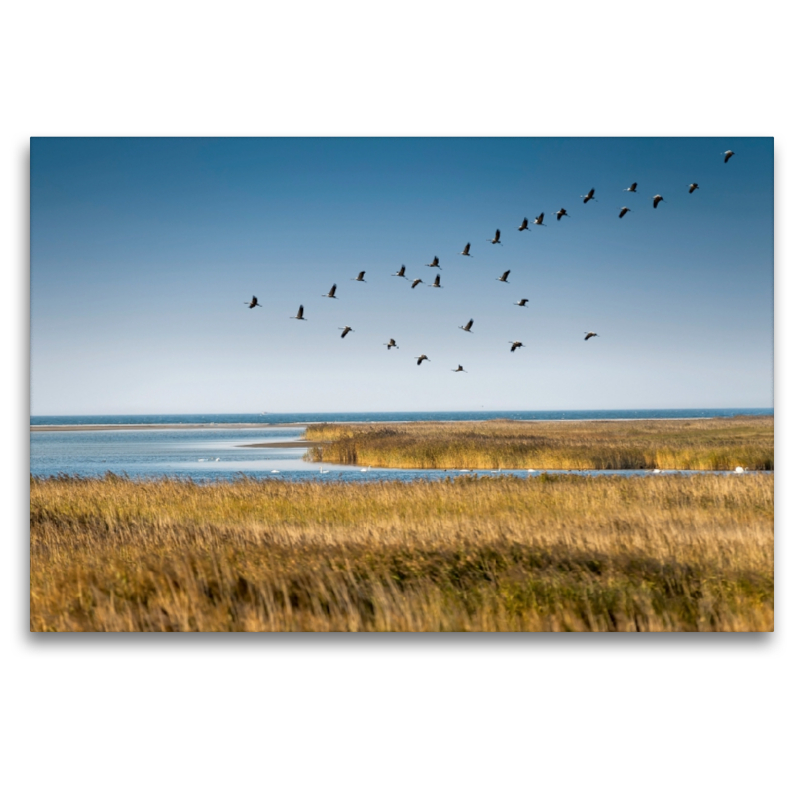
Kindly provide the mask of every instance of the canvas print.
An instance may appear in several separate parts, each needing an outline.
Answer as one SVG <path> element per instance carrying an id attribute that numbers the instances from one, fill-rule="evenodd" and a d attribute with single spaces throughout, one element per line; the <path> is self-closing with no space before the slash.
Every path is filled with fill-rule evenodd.
<path id="1" fill-rule="evenodd" d="M 599 632 L 772 631 L 774 622 L 773 147 L 772 138 L 33 138 L 31 142 L 30 626 L 32 631 L 230 632 Z"/>

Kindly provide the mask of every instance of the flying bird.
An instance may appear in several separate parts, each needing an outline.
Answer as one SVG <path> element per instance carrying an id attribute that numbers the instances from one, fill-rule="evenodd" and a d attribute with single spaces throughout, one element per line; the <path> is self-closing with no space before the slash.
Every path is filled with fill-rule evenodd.
<path id="1" fill-rule="evenodd" d="M 471 257 L 469 250 L 470 250 L 470 243 L 468 242 L 461 253 L 459 253 L 463 256 L 467 256 Z"/>
<path id="2" fill-rule="evenodd" d="M 468 371 L 464 370 L 463 366 L 459 364 L 457 369 L 452 370 L 450 371 L 459 372 L 466 372 Z"/>
<path id="3" fill-rule="evenodd" d="M 635 193 L 637 190 L 636 186 L 637 187 L 638 183 L 637 182 L 633 182 L 629 188 L 625 189 L 625 191 Z"/>
<path id="4" fill-rule="evenodd" d="M 418 279 L 420 278 L 413 280 L 411 288 L 414 289 L 418 284 L 422 283 L 422 279 Z"/>
<path id="5" fill-rule="evenodd" d="M 727 163 L 730 158 L 736 153 L 732 152 L 734 151 L 728 150 L 723 153 L 724 157 L 725 155 L 724 162 L 725 163 Z"/>
<path id="6" fill-rule="evenodd" d="M 524 298 L 513 304 L 523 307 L 527 307 L 527 303 L 529 302 L 527 298 Z"/>
<path id="7" fill-rule="evenodd" d="M 396 276 L 405 278 L 408 280 L 405 275 L 405 271 L 406 269 L 405 265 L 402 265 L 399 271 L 393 274 L 393 276 Z"/>
<path id="8" fill-rule="evenodd" d="M 467 332 L 472 332 L 473 319 L 471 319 L 463 326 L 459 326 L 459 328 Z"/>
<path id="9" fill-rule="evenodd" d="M 303 313 L 304 309 L 303 305 L 300 305 L 299 308 L 298 312 L 296 316 L 292 317 L 292 319 L 296 319 L 306 321 L 306 318 L 304 318 Z"/>
<path id="10" fill-rule="evenodd" d="M 430 361 L 427 356 L 427 355 L 422 354 L 424 355 L 417 357 L 417 365 L 421 365 L 422 361 L 426 360 Z"/>
<path id="11" fill-rule="evenodd" d="M 349 332 L 353 330 L 350 326 L 346 326 L 343 328 L 338 328 L 343 331 L 340 338 L 344 338 Z"/>
<path id="12" fill-rule="evenodd" d="M 495 235 L 494 239 L 487 239 L 490 243 L 495 244 L 502 244 L 500 241 L 500 236 L 501 234 L 500 229 L 497 229 Z"/>
<path id="13" fill-rule="evenodd" d="M 350 279 L 353 280 L 361 282 L 366 282 L 364 279 L 365 271 L 360 271 L 357 277 L 355 278 Z"/>
<path id="14" fill-rule="evenodd" d="M 437 274 L 434 279 L 434 283 L 429 285 L 430 287 L 437 288 L 441 288 L 440 284 L 440 280 L 441 276 Z"/>
<path id="15" fill-rule="evenodd" d="M 335 294 L 337 286 L 338 285 L 334 284 L 333 285 L 330 290 L 326 295 L 323 295 L 323 297 L 327 297 L 332 299 L 336 299 Z"/>
<path id="16" fill-rule="evenodd" d="M 690 194 L 694 192 L 695 190 L 699 188 L 698 184 L 697 183 L 693 183 L 689 185 L 689 192 Z"/>
<path id="17" fill-rule="evenodd" d="M 398 346 L 393 338 L 390 338 L 388 343 L 385 343 L 385 345 L 389 350 L 393 347 L 399 349 L 399 346 Z"/>
<path id="18" fill-rule="evenodd" d="M 586 341 L 593 337 L 599 336 L 598 335 L 598 334 L 594 332 L 586 332 L 585 331 L 586 335 L 584 339 Z"/>
<path id="19" fill-rule="evenodd" d="M 653 207 L 657 209 L 659 202 L 663 201 L 663 197 L 659 194 L 658 194 L 653 197 Z"/>
<path id="20" fill-rule="evenodd" d="M 511 350 L 512 354 L 517 348 L 525 347 L 524 346 L 521 342 L 517 341 L 512 341 L 514 342 L 509 341 L 512 345 Z"/>
<path id="21" fill-rule="evenodd" d="M 507 281 L 508 275 L 509 275 L 511 270 L 507 270 L 498 278 L 495 279 L 502 282 L 509 282 Z"/>
<path id="22" fill-rule="evenodd" d="M 590 200 L 597 200 L 594 196 L 595 189 L 593 188 L 592 188 L 587 195 L 582 195 L 583 200 L 584 204 L 588 202 Z"/>
<path id="23" fill-rule="evenodd" d="M 632 211 L 630 208 L 626 207 L 621 207 L 619 215 L 619 219 L 620 218 L 624 217 L 627 212 Z"/>
<path id="24" fill-rule="evenodd" d="M 528 226 L 528 221 L 527 217 L 524 217 L 522 223 L 518 229 L 519 231 L 530 230 Z"/>
<path id="25" fill-rule="evenodd" d="M 564 216 L 569 216 L 564 208 L 562 208 L 557 212 L 553 212 L 551 213 L 557 216 L 557 221 L 561 221 L 559 220 Z"/>
<path id="26" fill-rule="evenodd" d="M 535 225 L 544 225 L 543 221 L 544 217 L 544 212 L 540 213 L 535 219 L 534 222 Z"/>
<path id="27" fill-rule="evenodd" d="M 431 263 L 430 263 L 425 266 L 432 267 L 433 267 L 441 269 L 438 256 L 434 256 L 434 257 Z"/>
<path id="28" fill-rule="evenodd" d="M 255 307 L 255 306 L 264 307 L 262 306 L 257 301 L 257 297 L 253 296 L 251 301 L 247 302 L 248 301 L 244 301 L 244 304 L 249 305 L 247 306 L 251 309 Z"/>

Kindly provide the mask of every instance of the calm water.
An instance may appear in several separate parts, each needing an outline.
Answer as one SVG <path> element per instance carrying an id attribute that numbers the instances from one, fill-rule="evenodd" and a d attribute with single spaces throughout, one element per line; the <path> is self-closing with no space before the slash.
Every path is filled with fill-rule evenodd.
<path id="1" fill-rule="evenodd" d="M 95 417 L 31 417 L 31 425 L 146 424 L 203 424 L 208 427 L 183 430 L 31 431 L 30 470 L 32 475 L 44 477 L 63 473 L 85 477 L 102 475 L 107 472 L 138 478 L 154 478 L 166 475 L 195 480 L 232 480 L 243 476 L 284 480 L 391 480 L 438 479 L 463 474 L 454 470 L 409 470 L 371 469 L 304 462 L 302 448 L 248 448 L 240 445 L 268 442 L 289 442 L 303 438 L 304 427 L 279 427 L 288 423 L 336 421 L 406 421 L 420 419 L 489 419 L 499 417 L 518 419 L 616 419 L 731 416 L 735 414 L 772 414 L 772 409 L 683 409 L 662 411 L 562 412 L 491 412 L 423 414 L 395 413 L 375 414 L 215 415 L 113 416 Z M 275 427 L 236 429 L 215 429 L 213 425 L 268 422 Z M 504 470 L 503 474 L 530 475 L 526 470 Z M 490 470 L 475 470 L 476 475 L 491 475 Z M 615 474 L 640 474 L 636 471 L 621 471 Z M 590 472 L 571 471 L 575 474 L 594 474 Z"/>

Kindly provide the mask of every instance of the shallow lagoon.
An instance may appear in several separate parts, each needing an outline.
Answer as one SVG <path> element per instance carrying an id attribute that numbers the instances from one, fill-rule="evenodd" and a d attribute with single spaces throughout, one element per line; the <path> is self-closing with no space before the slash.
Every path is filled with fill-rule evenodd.
<path id="1" fill-rule="evenodd" d="M 407 470 L 313 463 L 302 460 L 305 450 L 294 443 L 303 438 L 305 427 L 267 427 L 241 429 L 225 428 L 107 430 L 31 431 L 30 471 L 33 476 L 46 477 L 64 474 L 86 477 L 98 477 L 110 472 L 135 478 L 174 477 L 198 481 L 235 479 L 244 477 L 282 480 L 363 481 L 437 479 L 451 478 L 466 474 L 481 475 L 497 475 L 497 470 Z M 621 475 L 628 476 L 654 474 L 648 470 L 545 470 L 549 473 L 583 475 Z M 500 470 L 501 474 L 525 477 L 540 475 L 543 470 Z M 697 474 L 692 471 L 664 470 L 660 474 Z M 242 446 L 269 443 L 275 446 L 257 448 Z"/>

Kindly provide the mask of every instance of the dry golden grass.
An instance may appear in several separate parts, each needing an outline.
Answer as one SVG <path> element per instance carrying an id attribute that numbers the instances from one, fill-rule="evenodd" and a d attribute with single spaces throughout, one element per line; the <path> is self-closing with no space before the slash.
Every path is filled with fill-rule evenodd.
<path id="1" fill-rule="evenodd" d="M 773 475 L 650 476 L 642 478 L 551 476 L 536 478 L 460 478 L 446 482 L 294 483 L 249 480 L 202 485 L 176 480 L 140 482 L 108 476 L 103 479 L 31 479 L 31 630 L 261 631 L 304 630 L 432 631 L 445 630 L 771 630 L 773 626 Z"/>
<path id="2" fill-rule="evenodd" d="M 500 420 L 480 422 L 418 422 L 395 424 L 318 424 L 307 427 L 306 438 L 321 443 L 309 450 L 308 460 L 391 468 L 486 469 L 668 469 L 723 470 L 740 466 L 753 470 L 772 470 L 774 455 L 774 418 L 765 416 L 685 420 L 532 422 Z"/>

